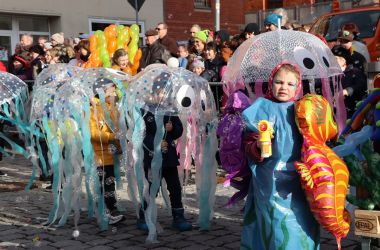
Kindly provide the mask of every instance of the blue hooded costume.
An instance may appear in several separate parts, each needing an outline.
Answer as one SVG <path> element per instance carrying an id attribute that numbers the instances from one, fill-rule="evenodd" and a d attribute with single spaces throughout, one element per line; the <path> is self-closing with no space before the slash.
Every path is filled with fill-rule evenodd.
<path id="1" fill-rule="evenodd" d="M 301 154 L 302 137 L 297 128 L 295 120 L 294 104 L 293 100 L 286 102 L 276 102 L 272 96 L 272 100 L 264 98 L 259 98 L 248 108 L 242 113 L 246 128 L 246 132 L 258 133 L 257 124 L 260 120 L 267 120 L 273 123 L 274 135 L 272 142 L 272 156 L 261 161 L 248 160 L 252 175 L 251 183 L 246 203 L 244 219 L 244 224 L 241 241 L 241 249 L 253 249 L 257 250 L 266 249 L 287 249 L 291 250 L 310 249 L 319 249 L 319 226 L 312 214 L 301 186 L 299 176 L 294 167 L 294 162 L 300 160 Z M 271 96 L 272 77 L 269 81 L 269 92 Z M 280 67 L 277 67 L 272 73 L 273 77 Z"/>

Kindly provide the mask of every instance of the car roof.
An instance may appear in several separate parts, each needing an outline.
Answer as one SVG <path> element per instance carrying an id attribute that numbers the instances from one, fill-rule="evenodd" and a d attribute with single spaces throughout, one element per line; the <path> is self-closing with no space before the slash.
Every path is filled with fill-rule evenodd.
<path id="1" fill-rule="evenodd" d="M 359 7 L 348 9 L 343 10 L 335 11 L 322 15 L 321 17 L 331 16 L 339 14 L 351 13 L 358 12 L 367 11 L 376 10 L 380 10 L 380 6 L 367 6 L 365 7 Z"/>

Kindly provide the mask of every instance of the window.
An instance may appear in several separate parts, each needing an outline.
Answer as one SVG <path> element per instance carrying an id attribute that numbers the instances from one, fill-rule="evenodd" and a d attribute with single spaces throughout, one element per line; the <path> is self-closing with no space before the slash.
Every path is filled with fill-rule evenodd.
<path id="1" fill-rule="evenodd" d="M 0 30 L 12 30 L 12 20 L 11 16 L 1 15 L 0 18 Z"/>
<path id="2" fill-rule="evenodd" d="M 18 17 L 19 26 L 19 30 L 26 31 L 46 32 L 48 32 L 49 31 L 48 20 L 47 18 L 29 17 Z"/>
<path id="3" fill-rule="evenodd" d="M 102 31 L 107 27 L 112 24 L 128 26 L 135 24 L 135 21 L 129 20 L 122 20 L 102 19 L 91 18 L 89 21 L 90 33 L 93 33 L 98 30 L 102 30 Z M 140 38 L 139 42 L 139 46 L 143 46 L 144 42 L 143 38 L 145 33 L 145 27 L 144 22 L 139 21 L 138 25 L 140 29 L 140 35 L 139 33 Z"/>
<path id="4" fill-rule="evenodd" d="M 21 16 L 17 15 L 6 15 L 0 14 L 0 61 L 7 61 L 9 56 L 13 54 L 17 43 L 19 42 L 22 35 L 25 34 L 31 34 L 36 42 L 39 36 L 50 37 L 49 17 L 43 16 L 31 16 L 25 15 Z"/>
<path id="5" fill-rule="evenodd" d="M 268 0 L 268 9 L 282 8 L 283 6 L 283 1 L 281 0 Z"/>
<path id="6" fill-rule="evenodd" d="M 210 0 L 195 0 L 194 3 L 194 8 L 197 9 L 211 9 L 211 5 Z"/>
<path id="7" fill-rule="evenodd" d="M 322 20 L 320 20 L 315 24 L 313 28 L 312 33 L 317 33 L 325 36 L 326 40 L 328 41 L 337 40 L 338 33 L 341 28 L 343 24 L 350 23 L 355 23 L 359 30 L 359 37 L 364 38 L 373 37 L 375 33 L 378 21 L 380 17 L 380 13 L 377 11 L 362 11 L 364 12 L 349 13 L 343 14 L 339 14 L 332 16 L 330 16 Z"/>

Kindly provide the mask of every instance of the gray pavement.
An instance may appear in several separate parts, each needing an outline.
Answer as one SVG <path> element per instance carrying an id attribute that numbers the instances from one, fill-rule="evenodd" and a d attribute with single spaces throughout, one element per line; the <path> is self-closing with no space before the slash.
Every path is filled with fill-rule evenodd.
<path id="1" fill-rule="evenodd" d="M 82 212 L 79 222 L 79 237 L 73 238 L 74 223 L 71 216 L 64 227 L 52 226 L 48 228 L 41 225 L 46 219 L 52 205 L 52 196 L 51 192 L 43 188 L 43 183 L 36 181 L 34 187 L 28 192 L 23 190 L 31 174 L 31 165 L 27 160 L 17 157 L 13 159 L 6 159 L 0 163 L 0 170 L 7 173 L 7 177 L 0 177 L 0 249 L 97 249 L 101 250 L 114 249 L 192 249 L 196 250 L 211 249 L 239 249 L 240 243 L 240 234 L 242 226 L 242 215 L 240 210 L 243 206 L 243 202 L 230 209 L 222 207 L 234 192 L 234 188 L 226 188 L 218 183 L 216 195 L 215 213 L 210 232 L 202 232 L 196 229 L 188 232 L 178 232 L 170 228 L 171 218 L 168 211 L 163 208 L 162 198 L 158 196 L 158 220 L 163 230 L 158 236 L 158 243 L 152 244 L 145 243 L 146 237 L 145 233 L 136 229 L 136 217 L 132 203 L 128 200 L 126 191 L 119 192 L 121 205 L 125 210 L 126 220 L 115 226 L 110 226 L 109 230 L 101 232 L 95 220 L 87 217 L 86 212 Z M 187 185 L 184 201 L 186 217 L 194 224 L 198 217 L 198 212 L 194 185 Z M 321 250 L 337 249 L 334 237 L 321 230 Z M 359 249 L 360 239 L 351 232 L 347 238 L 342 240 L 342 249 Z"/>

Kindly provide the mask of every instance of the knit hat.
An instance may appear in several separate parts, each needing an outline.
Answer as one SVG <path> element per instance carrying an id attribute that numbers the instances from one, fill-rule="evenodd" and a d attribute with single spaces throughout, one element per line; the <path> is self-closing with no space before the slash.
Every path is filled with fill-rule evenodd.
<path id="1" fill-rule="evenodd" d="M 255 23 L 250 23 L 246 25 L 243 33 L 253 33 L 254 35 L 258 35 L 260 33 L 259 26 Z"/>
<path id="2" fill-rule="evenodd" d="M 204 62 L 201 60 L 196 58 L 196 60 L 195 58 L 191 65 L 192 67 L 193 68 L 198 67 L 205 68 Z"/>
<path id="3" fill-rule="evenodd" d="M 52 35 L 51 38 L 53 40 L 54 40 L 59 44 L 63 44 L 64 42 L 64 34 L 62 33 L 56 33 Z"/>
<path id="4" fill-rule="evenodd" d="M 276 26 L 277 27 L 278 27 L 278 23 L 280 23 L 281 25 L 282 20 L 282 16 L 281 16 L 277 14 L 273 13 L 269 15 L 265 18 L 264 23 L 264 25 L 268 25 L 272 24 Z"/>
<path id="5" fill-rule="evenodd" d="M 207 41 L 209 30 L 201 30 L 203 31 L 199 31 L 195 33 L 194 38 L 195 39 L 197 39 L 201 41 L 206 44 L 207 42 Z"/>

